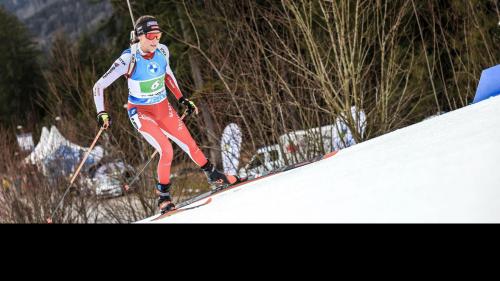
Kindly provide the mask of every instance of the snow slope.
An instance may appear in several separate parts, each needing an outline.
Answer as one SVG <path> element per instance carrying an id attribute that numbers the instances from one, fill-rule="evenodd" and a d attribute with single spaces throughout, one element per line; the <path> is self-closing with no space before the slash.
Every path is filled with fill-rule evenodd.
<path id="1" fill-rule="evenodd" d="M 500 222 L 500 96 L 454 111 L 351 147 L 341 151 L 334 157 L 233 189 L 215 196 L 210 204 L 162 219 L 159 223 L 374 223 L 456 223 L 467 223 Z M 150 218 L 141 222 L 150 222 Z"/>

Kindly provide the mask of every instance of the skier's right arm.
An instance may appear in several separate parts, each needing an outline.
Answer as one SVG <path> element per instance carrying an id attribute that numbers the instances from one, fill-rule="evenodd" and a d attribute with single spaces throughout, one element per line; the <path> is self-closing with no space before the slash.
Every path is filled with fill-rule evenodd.
<path id="1" fill-rule="evenodd" d="M 108 127 L 110 121 L 109 114 L 106 112 L 104 104 L 104 89 L 105 89 L 120 77 L 126 74 L 128 69 L 128 66 L 130 62 L 130 52 L 125 51 L 113 64 L 110 68 L 95 84 L 93 88 L 94 102 L 95 102 L 96 110 L 98 114 L 97 117 L 99 125 L 100 126 Z"/>

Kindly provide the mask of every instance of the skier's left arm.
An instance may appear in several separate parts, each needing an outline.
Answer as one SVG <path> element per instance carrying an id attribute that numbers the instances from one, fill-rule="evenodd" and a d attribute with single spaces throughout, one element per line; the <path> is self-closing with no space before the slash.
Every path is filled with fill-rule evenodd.
<path id="1" fill-rule="evenodd" d="M 160 45 L 159 49 L 165 56 L 167 60 L 167 64 L 165 78 L 165 84 L 174 95 L 179 102 L 183 105 L 187 107 L 187 112 L 190 116 L 194 111 L 198 115 L 198 109 L 194 103 L 183 96 L 182 92 L 181 92 L 174 74 L 170 66 L 169 56 L 169 52 L 168 48 L 164 45 Z"/>

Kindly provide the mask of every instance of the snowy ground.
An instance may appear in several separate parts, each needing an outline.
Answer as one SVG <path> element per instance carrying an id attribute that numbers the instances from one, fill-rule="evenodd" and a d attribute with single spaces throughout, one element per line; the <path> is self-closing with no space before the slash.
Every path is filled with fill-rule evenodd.
<path id="1" fill-rule="evenodd" d="M 454 111 L 343 150 L 332 158 L 234 189 L 213 197 L 210 204 L 156 221 L 162 223 L 355 223 L 359 222 L 372 223 L 394 222 L 403 223 L 429 222 L 434 223 L 473 222 L 500 222 L 500 96 L 489 100 Z"/>

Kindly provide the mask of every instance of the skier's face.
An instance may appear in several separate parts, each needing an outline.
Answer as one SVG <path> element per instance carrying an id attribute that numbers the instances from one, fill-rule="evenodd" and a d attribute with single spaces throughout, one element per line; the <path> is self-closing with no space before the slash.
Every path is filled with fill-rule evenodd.
<path id="1" fill-rule="evenodd" d="M 154 52 L 158 46 L 162 33 L 160 32 L 150 32 L 148 33 L 139 37 L 139 38 L 142 50 L 146 52 Z"/>

